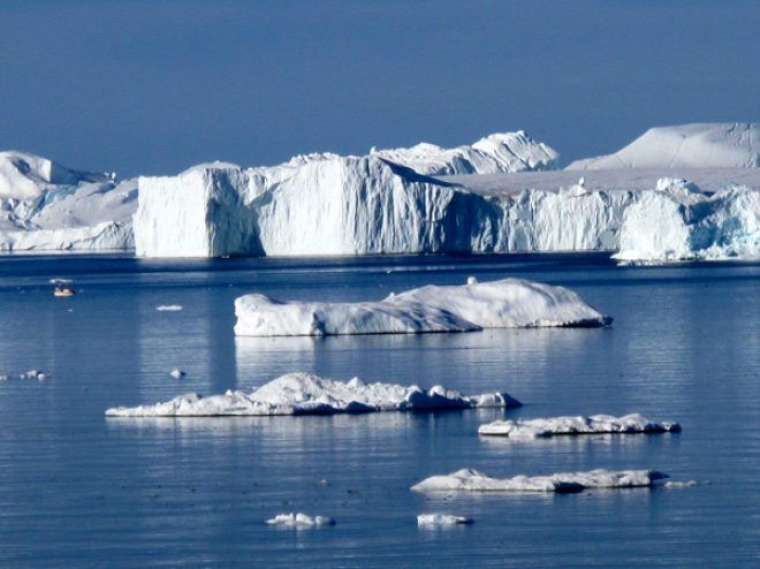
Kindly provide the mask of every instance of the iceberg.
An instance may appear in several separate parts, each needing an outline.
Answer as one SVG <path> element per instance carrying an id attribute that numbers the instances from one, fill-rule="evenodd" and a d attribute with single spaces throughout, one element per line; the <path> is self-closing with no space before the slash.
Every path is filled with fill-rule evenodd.
<path id="1" fill-rule="evenodd" d="M 518 279 L 511 279 L 482 283 L 469 279 L 467 284 L 459 286 L 426 286 L 390 296 L 380 301 L 345 303 L 278 301 L 261 294 L 250 294 L 237 298 L 235 302 L 236 324 L 234 329 L 237 336 L 317 336 L 349 334 L 421 333 L 478 331 L 487 328 L 572 327 L 592 327 L 609 325 L 612 320 L 587 304 L 574 292 L 566 288 Z"/>
<path id="2" fill-rule="evenodd" d="M 573 162 L 566 168 L 572 170 L 585 170 L 631 168 L 760 168 L 760 123 L 696 123 L 683 125 L 652 128 L 624 148 L 612 154 Z"/>
<path id="3" fill-rule="evenodd" d="M 222 395 L 203 397 L 196 394 L 187 394 L 163 403 L 134 407 L 119 407 L 108 409 L 105 415 L 115 417 L 248 416 L 314 415 L 392 411 L 423 411 L 478 408 L 509 408 L 519 406 L 519 402 L 505 393 L 495 393 L 467 396 L 440 386 L 425 390 L 415 385 L 410 386 L 382 383 L 365 383 L 357 378 L 344 382 L 323 378 L 309 373 L 290 373 L 275 379 L 250 393 L 239 391 L 228 391 Z"/>
<path id="4" fill-rule="evenodd" d="M 715 192 L 703 192 L 694 184 L 682 179 L 663 178 L 658 183 L 657 190 L 643 194 L 639 200 L 625 211 L 621 228 L 619 251 L 612 257 L 625 264 L 634 263 L 653 264 L 693 260 L 760 259 L 760 191 L 746 187 L 731 187 Z"/>
<path id="5" fill-rule="evenodd" d="M 632 470 L 612 471 L 604 469 L 572 473 L 561 473 L 544 476 L 529 476 L 521 475 L 510 478 L 500 479 L 490 477 L 474 469 L 462 469 L 451 474 L 434 476 L 428 478 L 411 487 L 412 491 L 423 492 L 539 492 L 573 493 L 592 488 L 625 488 L 650 487 L 657 481 L 668 478 L 667 474 L 651 470 Z"/>
<path id="6" fill-rule="evenodd" d="M 622 434 L 630 434 L 639 433 L 650 434 L 671 432 L 676 433 L 681 431 L 680 424 L 672 422 L 655 422 L 648 419 L 639 414 L 631 414 L 620 417 L 616 417 L 608 415 L 596 415 L 588 417 L 578 416 L 569 416 L 523 420 L 499 420 L 480 426 L 478 431 L 480 435 L 505 436 L 511 438 L 531 439 L 561 435 Z"/>
<path id="7" fill-rule="evenodd" d="M 430 513 L 426 514 L 421 514 L 417 516 L 417 523 L 419 527 L 431 528 L 440 527 L 449 527 L 459 525 L 469 525 L 475 522 L 473 519 L 468 517 L 441 513 Z"/>
<path id="8" fill-rule="evenodd" d="M 300 155 L 279 166 L 247 168 L 220 162 L 195 166 L 174 177 L 141 177 L 138 208 L 134 218 L 136 255 L 147 257 L 214 257 L 230 255 L 347 255 L 382 253 L 493 252 L 502 250 L 497 233 L 503 213 L 498 201 L 470 192 L 457 185 L 430 177 L 434 175 L 506 172 L 553 167 L 557 154 L 551 147 L 535 142 L 522 132 L 494 134 L 471 145 L 449 150 L 425 143 L 407 149 L 373 150 L 366 156 L 340 156 L 329 153 Z"/>
<path id="9" fill-rule="evenodd" d="M 0 251 L 48 251 L 65 250 L 84 251 L 129 250 L 133 248 L 132 216 L 137 204 L 137 180 L 128 180 L 118 183 L 113 175 L 73 171 L 45 158 L 26 153 L 13 152 L 0 152 Z"/>
<path id="10" fill-rule="evenodd" d="M 289 528 L 297 529 L 314 528 L 335 525 L 335 520 L 325 516 L 311 516 L 300 512 L 298 513 L 281 513 L 266 521 L 267 525 L 272 525 Z"/>

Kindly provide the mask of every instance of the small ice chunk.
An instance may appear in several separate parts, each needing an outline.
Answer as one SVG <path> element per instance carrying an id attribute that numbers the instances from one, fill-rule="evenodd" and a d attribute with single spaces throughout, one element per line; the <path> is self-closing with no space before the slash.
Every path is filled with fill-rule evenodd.
<path id="1" fill-rule="evenodd" d="M 520 402 L 505 393 L 496 392 L 469 396 L 440 386 L 425 390 L 415 385 L 408 386 L 386 383 L 366 383 L 357 378 L 344 382 L 329 379 L 306 373 L 290 373 L 273 380 L 250 393 L 239 391 L 228 391 L 224 394 L 205 397 L 194 394 L 183 395 L 167 402 L 130 408 L 120 407 L 107 409 L 106 416 L 242 416 L 304 415 L 393 411 L 424 411 L 478 408 L 510 408 L 520 406 Z"/>
<path id="2" fill-rule="evenodd" d="M 162 311 L 172 312 L 181 311 L 183 310 L 183 306 L 178 304 L 172 304 L 168 305 L 158 305 L 156 308 L 157 311 Z"/>
<path id="3" fill-rule="evenodd" d="M 695 480 L 689 480 L 687 481 L 667 481 L 663 486 L 668 489 L 680 489 L 692 487 L 697 486 L 698 482 Z"/>
<path id="4" fill-rule="evenodd" d="M 493 478 L 473 469 L 463 469 L 447 475 L 432 476 L 411 487 L 412 491 L 425 492 L 446 492 L 450 491 L 467 492 L 541 492 L 574 493 L 589 488 L 620 488 L 651 487 L 655 481 L 668 478 L 667 474 L 651 470 L 634 470 L 612 471 L 604 469 L 571 473 L 561 473 L 544 476 L 531 476 L 521 475 L 503 479 Z"/>
<path id="5" fill-rule="evenodd" d="M 9 379 L 9 375 L 5 374 L 0 374 L 0 381 L 8 381 Z"/>
<path id="6" fill-rule="evenodd" d="M 619 434 L 628 434 L 641 433 L 650 434 L 672 432 L 676 433 L 681 431 L 681 426 L 674 422 L 654 422 L 637 413 L 618 417 L 607 415 L 596 415 L 588 417 L 580 416 L 566 416 L 551 418 L 543 418 L 524 420 L 498 420 L 487 424 L 481 425 L 478 431 L 480 435 L 506 436 L 512 438 L 529 439 L 562 435 Z"/>
<path id="7" fill-rule="evenodd" d="M 419 527 L 445 527 L 459 525 L 468 525 L 474 522 L 472 518 L 441 513 L 428 513 L 426 514 L 421 514 L 417 516 L 417 522 Z"/>
<path id="8" fill-rule="evenodd" d="M 170 376 L 175 379 L 180 379 L 186 375 L 186 373 L 178 368 L 171 369 Z"/>
<path id="9" fill-rule="evenodd" d="M 468 276 L 466 282 L 467 285 L 474 285 L 478 284 L 478 281 L 476 277 L 474 276 Z"/>
<path id="10" fill-rule="evenodd" d="M 335 520 L 329 517 L 317 515 L 313 516 L 298 512 L 300 513 L 281 513 L 266 521 L 267 524 L 296 529 L 309 528 L 314 528 L 335 525 Z"/>

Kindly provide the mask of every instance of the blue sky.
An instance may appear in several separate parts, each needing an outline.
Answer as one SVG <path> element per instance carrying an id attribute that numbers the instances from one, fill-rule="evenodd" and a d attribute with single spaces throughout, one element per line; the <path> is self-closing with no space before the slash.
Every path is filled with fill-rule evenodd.
<path id="1" fill-rule="evenodd" d="M 278 163 L 297 153 L 316 151 L 364 153 L 372 146 L 405 146 L 423 140 L 444 145 L 466 144 L 490 132 L 523 129 L 560 150 L 564 161 L 614 150 L 653 125 L 703 121 L 760 121 L 760 1 L 555 1 L 488 2 L 387 0 L 383 2 L 336 1 L 150 0 L 1 0 L 0 5 L 0 148 L 25 150 L 48 156 L 72 167 L 116 171 L 122 175 L 174 173 L 196 162 L 221 159 L 248 165 Z"/>

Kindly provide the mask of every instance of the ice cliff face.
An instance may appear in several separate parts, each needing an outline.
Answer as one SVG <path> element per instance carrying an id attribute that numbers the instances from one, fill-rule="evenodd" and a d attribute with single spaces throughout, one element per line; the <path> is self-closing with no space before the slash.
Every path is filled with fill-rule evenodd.
<path id="1" fill-rule="evenodd" d="M 133 245 L 131 217 L 137 202 L 137 189 L 135 179 L 117 184 L 110 175 L 73 171 L 42 157 L 16 152 L 2 152 L 0 156 L 0 251 L 18 251 L 83 250 L 90 251 L 131 249 Z"/>
<path id="2" fill-rule="evenodd" d="M 613 257 L 625 263 L 660 263 L 688 260 L 719 260 L 735 258 L 760 258 L 760 192 L 744 187 L 730 187 L 715 193 L 703 193 L 695 186 L 684 180 L 662 179 L 656 191 L 644 193 L 636 203 L 626 210 L 621 231 L 619 252 Z"/>
<path id="3" fill-rule="evenodd" d="M 760 123 L 698 123 L 675 126 L 652 128 L 630 144 L 617 152 L 609 155 L 576 161 L 567 166 L 570 170 L 633 168 L 691 167 L 696 168 L 739 168 L 760 167 Z"/>
<path id="4" fill-rule="evenodd" d="M 317 156 L 277 168 L 245 170 L 228 164 L 198 166 L 174 177 L 140 179 L 140 198 L 135 220 L 136 254 L 149 257 L 209 257 L 231 255 L 346 255 L 396 253 L 494 253 L 547 251 L 615 250 L 623 211 L 637 197 L 631 192 L 591 192 L 578 185 L 562 191 L 524 191 L 516 195 L 488 196 L 419 173 L 374 154 L 362 158 Z"/>
<path id="5" fill-rule="evenodd" d="M 140 178 L 140 199 L 134 223 L 137 255 L 153 257 L 201 257 L 231 255 L 346 255 L 378 253 L 466 251 L 491 251 L 498 247 L 497 225 L 502 211 L 498 204 L 447 183 L 423 176 L 409 169 L 372 155 L 362 158 L 340 157 L 307 161 L 303 165 L 267 171 L 263 169 L 246 170 L 228 165 L 196 167 L 172 178 Z"/>

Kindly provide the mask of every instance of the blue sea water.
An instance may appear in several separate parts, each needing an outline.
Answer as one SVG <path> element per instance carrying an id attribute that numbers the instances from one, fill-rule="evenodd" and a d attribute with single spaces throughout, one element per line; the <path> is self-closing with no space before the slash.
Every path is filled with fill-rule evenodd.
<path id="1" fill-rule="evenodd" d="M 618 269 L 602 255 L 522 257 L 394 257 L 355 259 L 237 259 L 213 261 L 151 262 L 122 257 L 0 257 L 0 373 L 40 368 L 51 375 L 47 382 L 11 381 L 0 383 L 0 568 L 230 568 L 245 567 L 406 568 L 513 567 L 517 568 L 758 567 L 760 553 L 760 265 L 724 264 Z M 268 339 L 234 338 L 233 299 L 253 290 L 285 299 L 368 300 L 427 283 L 463 283 L 469 274 L 484 280 L 515 276 L 569 286 L 616 321 L 610 329 L 496 330 L 465 334 Z M 478 438 L 477 425 L 504 415 L 495 411 L 319 417 L 148 419 L 105 419 L 105 408 L 162 401 L 185 392 L 218 393 L 228 389 L 250 389 L 282 374 L 301 369 L 344 380 L 352 377 L 429 386 L 439 383 L 468 393 L 505 390 L 526 404 L 511 417 L 640 412 L 651 417 L 681 421 L 681 435 L 565 438 L 527 442 Z M 572 495 L 486 495 L 424 496 L 408 491 L 420 479 L 470 466 L 495 476 L 609 468 L 655 468 L 700 484 L 694 488 L 593 491 Z M 303 531 L 279 530 L 263 524 L 268 517 L 292 510 L 335 517 L 335 527 Z M 417 529 L 415 515 L 432 510 L 472 516 L 474 525 L 437 531 Z M 71 299 L 54 299 L 47 280 L 53 277 L 73 277 L 81 294 Z M 183 304 L 182 312 L 156 312 L 160 304 Z M 176 366 L 188 373 L 181 381 L 167 375 Z"/>

